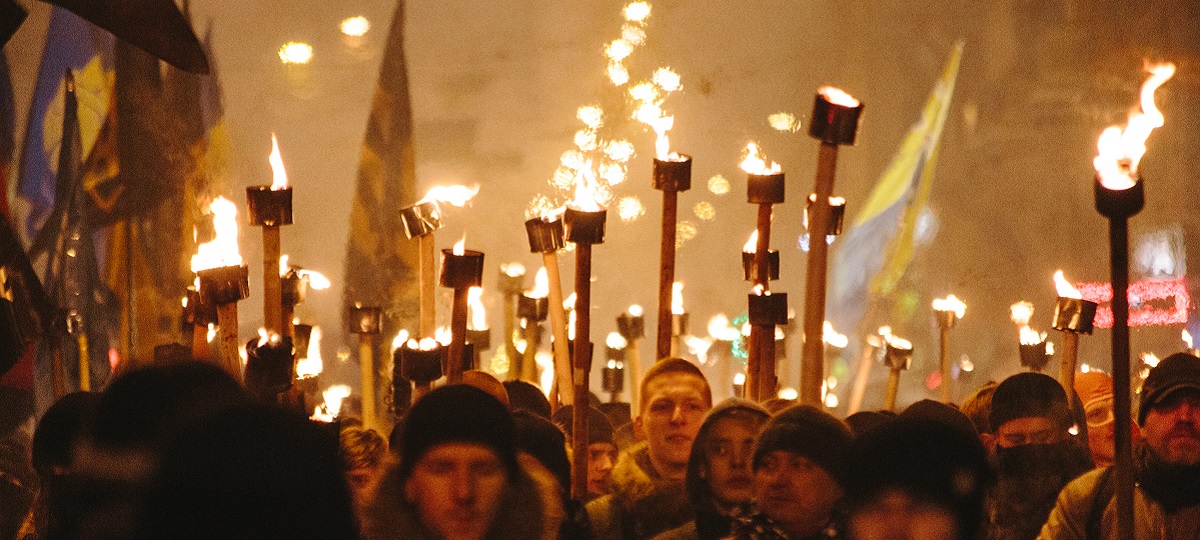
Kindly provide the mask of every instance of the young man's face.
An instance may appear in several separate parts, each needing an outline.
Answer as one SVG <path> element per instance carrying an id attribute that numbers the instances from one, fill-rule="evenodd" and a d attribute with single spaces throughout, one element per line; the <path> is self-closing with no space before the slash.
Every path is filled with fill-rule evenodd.
<path id="1" fill-rule="evenodd" d="M 406 498 L 416 506 L 422 523 L 438 537 L 448 540 L 475 540 L 484 538 L 495 520 L 507 482 L 506 471 L 500 459 L 493 450 L 485 446 L 472 443 L 445 443 L 428 450 L 416 464 L 406 486 Z"/>
<path id="2" fill-rule="evenodd" d="M 754 474 L 754 499 L 761 510 L 788 532 L 790 536 L 805 538 L 816 534 L 829 520 L 835 503 L 842 497 L 842 489 L 830 474 L 808 458 L 792 452 L 776 450 L 764 454 Z"/>
<path id="3" fill-rule="evenodd" d="M 740 418 L 727 416 L 716 421 L 712 426 L 703 444 L 706 459 L 705 478 L 710 488 L 715 505 L 718 509 L 726 512 L 743 503 L 750 501 L 753 495 L 753 474 L 750 466 L 752 459 L 755 438 L 764 419 L 745 417 Z"/>
<path id="4" fill-rule="evenodd" d="M 1052 419 L 1044 417 L 1023 417 L 1006 421 L 996 429 L 996 435 L 995 444 L 1004 448 L 1010 448 L 1030 444 L 1051 444 L 1061 442 L 1067 435 Z"/>
<path id="5" fill-rule="evenodd" d="M 616 448 L 613 444 L 602 442 L 588 444 L 588 495 L 593 498 L 607 494 L 609 490 L 609 484 L 616 457 Z"/>
<path id="6" fill-rule="evenodd" d="M 378 479 L 380 467 L 376 466 L 364 466 L 345 471 L 345 477 L 352 496 L 352 499 L 356 507 L 363 507 L 367 501 L 371 492 Z"/>
<path id="7" fill-rule="evenodd" d="M 1153 405 L 1147 414 L 1142 429 L 1142 435 L 1146 443 L 1160 459 L 1174 465 L 1193 465 L 1200 464 L 1200 390 L 1182 389 L 1170 393 Z"/>
<path id="8" fill-rule="evenodd" d="M 698 432 L 705 414 L 710 407 L 705 382 L 697 376 L 686 373 L 666 373 L 651 380 L 647 386 L 641 413 L 635 421 L 634 426 L 636 434 L 647 440 L 649 454 L 656 467 L 668 469 L 657 471 L 662 474 L 681 477 L 685 473 L 692 444 Z"/>

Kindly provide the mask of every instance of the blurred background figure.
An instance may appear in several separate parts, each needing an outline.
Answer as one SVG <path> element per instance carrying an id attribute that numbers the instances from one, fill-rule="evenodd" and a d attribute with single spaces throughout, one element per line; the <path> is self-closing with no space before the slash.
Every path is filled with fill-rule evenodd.
<path id="1" fill-rule="evenodd" d="M 1086 417 L 1089 448 L 1095 467 L 1109 467 L 1114 463 L 1115 447 L 1114 437 L 1115 419 L 1113 413 L 1112 379 L 1109 375 L 1098 371 L 1076 374 L 1074 388 L 1080 399 Z M 1129 419 L 1131 426 L 1132 441 L 1135 446 L 1140 438 L 1140 431 L 1133 419 Z"/>
<path id="2" fill-rule="evenodd" d="M 362 510 L 380 475 L 388 450 L 387 444 L 381 435 L 373 430 L 357 426 L 340 429 L 338 452 L 342 468 L 356 511 Z"/>

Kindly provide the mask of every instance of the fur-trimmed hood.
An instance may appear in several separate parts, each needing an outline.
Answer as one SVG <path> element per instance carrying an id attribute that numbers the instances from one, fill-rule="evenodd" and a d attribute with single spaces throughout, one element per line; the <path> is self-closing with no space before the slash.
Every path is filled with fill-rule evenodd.
<path id="1" fill-rule="evenodd" d="M 589 503 L 587 507 L 597 538 L 647 538 L 682 525 L 695 517 L 683 480 L 665 480 L 655 471 L 649 457 L 646 443 L 642 442 L 622 453 L 612 472 L 611 482 L 613 487 L 612 493 Z"/>
<path id="2" fill-rule="evenodd" d="M 533 539 L 556 540 L 564 516 L 560 489 L 554 477 L 535 459 L 525 454 L 518 454 L 518 462 L 521 470 L 517 478 L 511 481 L 502 499 L 497 520 L 487 538 L 491 540 L 522 540 Z M 361 519 L 364 540 L 435 540 L 435 536 L 421 523 L 415 507 L 406 500 L 404 483 L 400 476 L 398 462 L 389 463 Z"/>

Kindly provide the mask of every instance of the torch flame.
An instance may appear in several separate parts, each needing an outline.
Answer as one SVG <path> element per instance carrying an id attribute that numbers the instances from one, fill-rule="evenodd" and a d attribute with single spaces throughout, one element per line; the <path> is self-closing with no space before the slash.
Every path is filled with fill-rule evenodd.
<path id="1" fill-rule="evenodd" d="M 750 235 L 749 239 L 743 248 L 743 253 L 756 253 L 758 239 L 759 235 L 759 231 L 757 229 Z"/>
<path id="2" fill-rule="evenodd" d="M 320 344 L 322 334 L 319 326 L 313 326 L 311 330 L 310 338 L 307 350 L 307 357 L 303 359 L 298 360 L 296 366 L 296 374 L 297 378 L 303 378 L 314 377 L 320 374 L 323 370 L 323 360 L 321 355 Z"/>
<path id="3" fill-rule="evenodd" d="M 460 256 L 465 255 L 465 232 L 463 237 L 454 245 L 452 251 L 453 255 Z"/>
<path id="4" fill-rule="evenodd" d="M 644 316 L 644 309 L 641 305 L 634 304 L 629 307 L 627 311 L 630 316 L 635 317 L 640 317 Z"/>
<path id="5" fill-rule="evenodd" d="M 197 253 L 191 258 L 191 268 L 193 272 L 214 268 L 230 266 L 240 266 L 243 261 L 240 255 L 237 243 L 238 237 L 237 208 L 234 203 L 223 197 L 219 197 L 210 204 L 210 210 L 213 215 L 213 226 L 216 234 L 212 241 L 197 246 Z"/>
<path id="6" fill-rule="evenodd" d="M 1111 126 L 1103 131 L 1097 143 L 1098 154 L 1093 162 L 1101 183 L 1107 188 L 1113 190 L 1128 189 L 1136 183 L 1138 165 L 1146 150 L 1145 142 L 1153 129 L 1160 127 L 1164 124 L 1164 118 L 1154 102 L 1154 91 L 1172 77 L 1175 71 L 1175 64 L 1165 63 L 1154 65 L 1148 65 L 1146 69 L 1152 74 L 1142 85 L 1140 99 L 1140 112 L 1131 112 L 1127 125 L 1124 130 L 1117 126 Z"/>
<path id="7" fill-rule="evenodd" d="M 1142 353 L 1141 358 L 1144 364 L 1148 367 L 1152 368 L 1158 366 L 1160 360 L 1157 356 L 1152 353 Z"/>
<path id="8" fill-rule="evenodd" d="M 837 332 L 830 321 L 824 321 L 822 340 L 823 342 L 836 348 L 844 348 L 848 346 L 849 338 L 845 335 Z"/>
<path id="9" fill-rule="evenodd" d="M 568 204 L 574 209 L 585 212 L 599 212 L 603 210 L 600 202 L 597 183 L 592 170 L 592 162 L 589 158 L 579 170 L 575 179 L 575 190 L 573 198 Z"/>
<path id="10" fill-rule="evenodd" d="M 456 185 L 451 186 L 435 186 L 429 190 L 421 202 L 434 201 L 443 202 L 461 208 L 475 196 L 479 191 L 479 185 L 470 186 Z"/>
<path id="11" fill-rule="evenodd" d="M 215 338 L 217 334 L 217 326 L 213 323 L 209 323 L 207 332 L 206 337 L 206 343 L 212 343 Z"/>
<path id="12" fill-rule="evenodd" d="M 436 349 L 439 343 L 436 339 L 427 337 L 419 340 L 415 339 L 410 339 L 406 342 L 405 346 L 411 350 L 429 351 Z"/>
<path id="13" fill-rule="evenodd" d="M 1065 278 L 1063 270 L 1057 270 L 1053 276 L 1058 296 L 1063 298 L 1082 299 L 1082 295 L 1080 291 L 1069 283 Z"/>
<path id="14" fill-rule="evenodd" d="M 1034 308 L 1032 303 L 1025 301 L 1020 301 L 1010 306 L 1011 316 L 1012 321 L 1019 326 L 1027 326 L 1033 314 Z"/>
<path id="15" fill-rule="evenodd" d="M 501 265 L 501 272 L 510 277 L 520 277 L 525 275 L 525 267 L 520 263 L 514 262 L 512 263 L 506 263 Z"/>
<path id="16" fill-rule="evenodd" d="M 1028 326 L 1022 326 L 1020 329 L 1020 343 L 1023 345 L 1036 345 L 1042 343 L 1045 339 L 1047 334 L 1044 332 L 1040 332 L 1040 333 Z"/>
<path id="17" fill-rule="evenodd" d="M 279 264 L 279 273 L 281 277 L 286 276 L 290 270 L 289 260 L 290 256 L 286 254 L 280 255 Z"/>
<path id="18" fill-rule="evenodd" d="M 325 290 L 331 287 L 331 281 L 321 273 L 304 269 L 298 269 L 297 272 L 301 278 L 307 278 L 309 282 L 309 287 L 315 290 Z"/>
<path id="19" fill-rule="evenodd" d="M 652 77 L 653 82 L 665 92 L 673 92 L 681 89 L 681 80 L 680 76 L 669 68 L 665 67 L 657 69 L 653 74 Z"/>
<path id="20" fill-rule="evenodd" d="M 746 149 L 747 154 L 740 166 L 741 169 L 750 174 L 763 175 L 776 174 L 782 172 L 782 168 L 779 164 L 772 161 L 768 167 L 764 159 L 759 153 L 759 148 L 757 144 L 753 142 L 748 142 Z"/>
<path id="21" fill-rule="evenodd" d="M 287 176 L 281 156 L 276 136 L 273 132 L 271 136 L 272 142 L 272 150 L 269 159 L 273 174 L 273 180 L 271 186 L 271 190 L 282 190 L 288 188 L 288 181 Z"/>
<path id="22" fill-rule="evenodd" d="M 628 341 L 618 332 L 610 332 L 606 338 L 605 342 L 607 347 L 615 349 L 623 349 L 628 345 Z"/>
<path id="23" fill-rule="evenodd" d="M 719 314 L 711 318 L 707 326 L 707 330 L 710 336 L 721 341 L 733 341 L 739 339 L 741 334 L 737 328 L 732 327 L 729 320 L 725 314 Z"/>
<path id="24" fill-rule="evenodd" d="M 828 101 L 833 104 L 851 108 L 860 106 L 860 101 L 841 89 L 829 86 L 819 88 L 818 93 L 824 97 Z"/>
<path id="25" fill-rule="evenodd" d="M 544 298 L 548 296 L 549 292 L 549 286 L 548 275 L 545 267 L 541 267 L 535 277 L 534 289 L 524 294 L 527 296 L 533 298 Z"/>
<path id="26" fill-rule="evenodd" d="M 314 419 L 331 422 L 340 414 L 340 409 L 343 399 L 351 395 L 351 390 L 349 386 L 345 385 L 335 385 L 322 392 L 324 404 L 317 409 L 318 413 L 314 415 Z"/>
<path id="27" fill-rule="evenodd" d="M 684 343 L 690 353 L 696 356 L 701 365 L 709 365 L 709 360 L 707 353 L 713 343 L 712 338 L 704 338 L 691 335 L 683 336 Z"/>
<path id="28" fill-rule="evenodd" d="M 908 340 L 898 337 L 893 334 L 889 334 L 886 338 L 887 343 L 895 349 L 912 350 L 912 343 Z"/>
<path id="29" fill-rule="evenodd" d="M 947 297 L 940 299 L 935 299 L 932 304 L 932 308 L 936 311 L 953 311 L 957 318 L 961 319 L 965 313 L 965 304 L 954 295 L 952 294 Z"/>
<path id="30" fill-rule="evenodd" d="M 651 7 L 648 3 L 639 1 L 628 4 L 624 9 L 624 15 L 627 20 L 631 22 L 644 22 L 646 18 L 650 15 Z"/>
<path id="31" fill-rule="evenodd" d="M 1194 349 L 1193 342 L 1193 338 L 1191 334 L 1184 328 L 1181 333 L 1182 340 L 1184 341 L 1188 349 Z"/>
<path id="32" fill-rule="evenodd" d="M 468 291 L 468 305 L 471 315 L 470 319 L 471 323 L 471 329 L 476 330 L 484 330 L 488 329 L 485 308 L 481 300 L 483 291 L 483 287 L 471 287 Z"/>
<path id="33" fill-rule="evenodd" d="M 744 373 L 739 372 L 734 375 L 733 380 L 734 385 L 744 385 L 746 377 Z"/>
<path id="34" fill-rule="evenodd" d="M 410 337 L 410 333 L 405 329 L 400 329 L 397 334 L 392 341 L 391 348 L 393 351 L 405 345 L 409 341 Z"/>
<path id="35" fill-rule="evenodd" d="M 671 312 L 675 315 L 681 315 L 685 313 L 683 305 L 683 298 L 682 291 L 684 286 L 682 282 L 675 281 L 672 286 Z"/>

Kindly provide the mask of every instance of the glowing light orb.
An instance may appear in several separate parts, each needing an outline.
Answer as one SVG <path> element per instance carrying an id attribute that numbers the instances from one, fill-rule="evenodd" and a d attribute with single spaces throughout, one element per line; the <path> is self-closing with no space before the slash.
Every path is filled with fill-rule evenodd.
<path id="1" fill-rule="evenodd" d="M 284 64 L 306 64 L 310 62 L 313 56 L 313 49 L 310 45 L 300 42 L 288 42 L 281 46 L 278 53 L 281 60 Z"/>
<path id="2" fill-rule="evenodd" d="M 343 20 L 340 24 L 340 30 L 345 35 L 353 37 L 362 37 L 370 28 L 370 23 L 365 17 L 359 16 L 355 16 Z"/>
<path id="3" fill-rule="evenodd" d="M 715 175 L 708 180 L 707 185 L 710 192 L 717 195 L 724 195 L 730 192 L 731 186 L 730 182 L 727 179 L 720 175 Z"/>
<path id="4" fill-rule="evenodd" d="M 710 203 L 706 201 L 701 201 L 695 205 L 693 211 L 697 218 L 704 220 L 713 220 L 716 216 L 716 211 L 714 206 Z"/>

